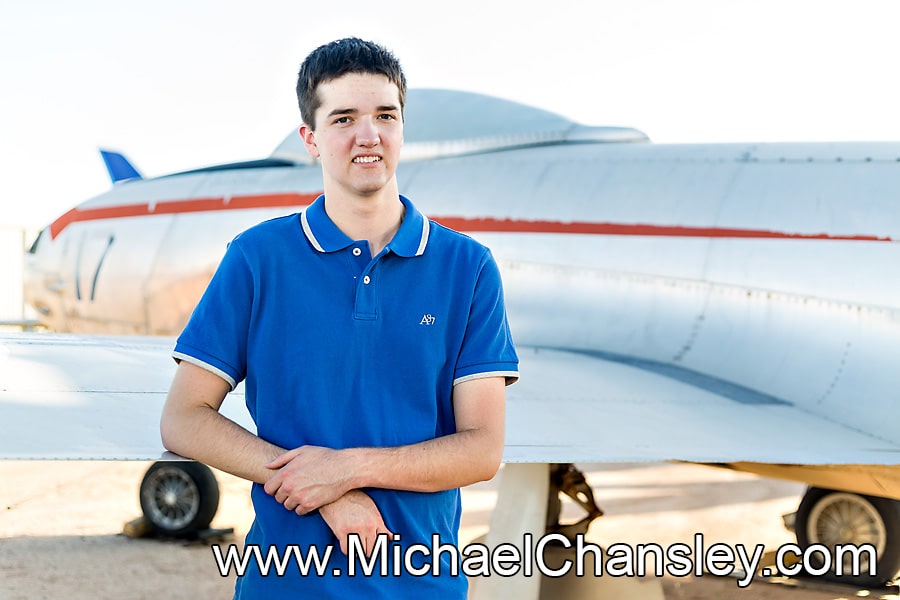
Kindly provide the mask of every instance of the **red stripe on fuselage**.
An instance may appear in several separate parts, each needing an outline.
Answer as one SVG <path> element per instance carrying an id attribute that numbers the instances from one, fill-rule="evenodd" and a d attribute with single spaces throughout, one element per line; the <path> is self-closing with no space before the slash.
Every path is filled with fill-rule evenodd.
<path id="1" fill-rule="evenodd" d="M 749 229 L 595 222 L 570 222 L 539 220 L 451 217 L 430 217 L 435 221 L 452 229 L 467 232 L 550 233 L 634 236 L 730 238 L 842 240 L 891 242 L 892 238 L 867 235 L 833 235 L 824 233 L 808 234 Z M 320 194 L 283 193 L 279 194 L 239 196 L 228 198 L 211 198 L 163 201 L 153 204 L 122 205 L 84 209 L 73 208 L 51 224 L 50 233 L 53 239 L 71 223 L 103 219 L 257 208 L 300 207 L 310 205 Z"/>
<path id="2" fill-rule="evenodd" d="M 739 238 L 806 239 L 873 241 L 893 241 L 888 237 L 880 237 L 868 235 L 834 235 L 822 233 L 814 234 L 793 233 L 761 230 L 729 228 L 615 223 L 601 222 L 571 222 L 532 220 L 517 220 L 485 218 L 433 217 L 432 219 L 452 229 L 469 232 L 493 232 L 590 234 L 599 235 L 688 237 Z"/>
<path id="3" fill-rule="evenodd" d="M 279 194 L 255 195 L 199 199 L 162 201 L 154 204 L 145 204 L 121 205 L 83 209 L 75 208 L 64 214 L 50 225 L 51 238 L 54 238 L 71 223 L 116 218 L 217 211 L 242 209 L 292 207 L 306 206 L 312 203 L 320 194 L 283 193 Z"/>

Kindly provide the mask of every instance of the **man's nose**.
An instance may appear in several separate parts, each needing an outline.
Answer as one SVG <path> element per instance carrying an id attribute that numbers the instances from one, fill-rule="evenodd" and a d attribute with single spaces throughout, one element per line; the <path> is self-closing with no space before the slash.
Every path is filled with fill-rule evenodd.
<path id="1" fill-rule="evenodd" d="M 356 133 L 357 143 L 363 146 L 370 146 L 378 144 L 380 140 L 377 128 L 372 120 L 367 118 L 363 118 L 358 121 L 359 125 Z"/>

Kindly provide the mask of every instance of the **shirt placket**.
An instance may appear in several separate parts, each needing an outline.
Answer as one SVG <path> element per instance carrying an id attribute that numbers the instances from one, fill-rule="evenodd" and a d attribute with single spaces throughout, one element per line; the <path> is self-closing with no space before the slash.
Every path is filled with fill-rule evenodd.
<path id="1" fill-rule="evenodd" d="M 380 256 L 373 259 L 369 250 L 368 243 L 364 241 L 359 241 L 354 243 L 350 250 L 353 264 L 357 267 L 354 308 L 354 318 L 360 320 L 376 320 L 378 315 L 376 289 L 377 283 L 376 278 L 377 266 Z"/>

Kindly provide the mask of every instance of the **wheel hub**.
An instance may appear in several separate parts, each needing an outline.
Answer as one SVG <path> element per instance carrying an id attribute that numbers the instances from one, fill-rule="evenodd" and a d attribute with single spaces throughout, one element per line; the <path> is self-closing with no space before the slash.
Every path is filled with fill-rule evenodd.
<path id="1" fill-rule="evenodd" d="M 180 469 L 167 466 L 159 469 L 149 478 L 142 493 L 145 493 L 150 517 L 152 521 L 167 529 L 176 530 L 182 528 L 196 516 L 200 504 L 199 491 L 196 485 L 187 474 Z"/>
<path id="2" fill-rule="evenodd" d="M 847 493 L 835 493 L 827 496 L 817 503 L 810 514 L 808 535 L 810 542 L 821 543 L 831 547 L 848 544 L 860 545 L 864 543 L 874 546 L 877 554 L 883 552 L 887 541 L 887 532 L 883 521 L 875 508 L 867 501 L 859 495 Z M 850 557 L 844 557 L 844 568 L 850 568 Z M 864 556 L 861 567 L 868 568 L 868 562 Z"/>

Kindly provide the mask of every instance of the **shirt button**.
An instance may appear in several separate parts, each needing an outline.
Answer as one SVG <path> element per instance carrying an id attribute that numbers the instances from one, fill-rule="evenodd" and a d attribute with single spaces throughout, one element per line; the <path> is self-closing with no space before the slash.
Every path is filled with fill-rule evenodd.
<path id="1" fill-rule="evenodd" d="M 367 275 L 368 276 L 364 276 L 363 281 L 364 284 L 369 284 L 371 280 L 369 276 Z"/>
<path id="2" fill-rule="evenodd" d="M 360 248 L 356 247 L 357 248 L 353 248 L 352 252 L 354 256 L 360 256 L 361 254 L 362 253 Z"/>

